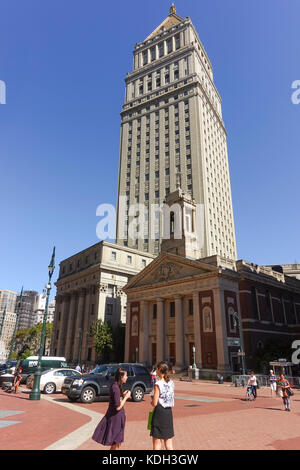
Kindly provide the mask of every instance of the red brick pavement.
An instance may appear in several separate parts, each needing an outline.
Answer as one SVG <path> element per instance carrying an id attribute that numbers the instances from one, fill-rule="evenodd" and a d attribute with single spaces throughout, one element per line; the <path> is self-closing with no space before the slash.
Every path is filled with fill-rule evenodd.
<path id="1" fill-rule="evenodd" d="M 175 399 L 174 416 L 174 425 L 175 431 L 174 446 L 176 450 L 203 449 L 300 449 L 300 391 L 296 390 L 291 402 L 292 413 L 284 412 L 281 398 L 271 398 L 269 389 L 259 389 L 256 402 L 244 402 L 245 389 L 232 387 L 227 384 L 223 385 L 199 382 L 188 383 L 175 381 L 175 397 L 184 397 L 184 399 Z M 53 394 L 51 402 L 42 399 L 38 402 L 33 402 L 28 399 L 28 392 L 24 389 L 18 396 L 5 393 L 0 389 L 0 409 L 24 411 L 24 413 L 5 418 L 3 420 L 21 421 L 21 423 L 0 429 L 0 449 L 43 449 L 90 421 L 89 417 L 76 412 L 55 403 L 57 401 L 70 403 L 62 394 Z M 148 394 L 142 403 L 126 402 L 126 419 L 125 440 L 122 450 L 152 450 L 152 443 L 146 425 L 148 413 L 151 409 L 150 398 Z M 74 410 L 79 406 L 104 414 L 108 405 L 108 398 L 103 398 L 90 405 L 74 403 Z M 96 443 L 87 435 L 78 449 L 108 450 L 109 449 Z M 217 402 L 196 401 L 198 400 L 214 400 Z"/>
<path id="2" fill-rule="evenodd" d="M 22 450 L 41 450 L 88 422 L 90 418 L 81 414 L 72 411 L 55 403 L 49 402 L 41 398 L 38 402 L 29 400 L 29 392 L 21 386 L 18 394 L 9 394 L 0 389 L 0 410 L 22 411 L 22 413 L 1 418 L 0 421 L 19 421 L 20 423 L 14 424 L 0 429 L 0 450 L 13 450 L 17 449 Z"/>

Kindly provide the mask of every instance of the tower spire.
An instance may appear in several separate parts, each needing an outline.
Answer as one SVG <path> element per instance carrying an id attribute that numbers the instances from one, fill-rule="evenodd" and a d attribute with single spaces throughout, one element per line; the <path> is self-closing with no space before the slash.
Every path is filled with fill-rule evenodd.
<path id="1" fill-rule="evenodd" d="M 170 15 L 173 14 L 177 13 L 176 12 L 176 8 L 173 2 L 170 8 Z"/>

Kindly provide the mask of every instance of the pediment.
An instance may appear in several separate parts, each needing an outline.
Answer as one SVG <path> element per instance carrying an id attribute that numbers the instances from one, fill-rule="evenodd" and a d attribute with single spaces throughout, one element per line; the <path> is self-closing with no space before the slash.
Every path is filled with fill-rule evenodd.
<path id="1" fill-rule="evenodd" d="M 191 260 L 172 254 L 161 254 L 137 275 L 128 282 L 124 289 L 133 288 L 157 284 L 180 279 L 188 278 L 217 271 L 218 269 L 214 266 L 202 263 L 201 261 Z"/>
<path id="2" fill-rule="evenodd" d="M 167 30 L 180 23 L 185 20 L 176 14 L 171 14 L 145 39 L 145 41 L 153 38 L 164 31 Z"/>

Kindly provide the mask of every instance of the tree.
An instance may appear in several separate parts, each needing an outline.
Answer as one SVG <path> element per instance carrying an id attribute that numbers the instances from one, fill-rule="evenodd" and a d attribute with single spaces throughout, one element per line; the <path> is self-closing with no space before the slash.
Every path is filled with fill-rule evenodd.
<path id="1" fill-rule="evenodd" d="M 42 330 L 42 323 L 39 323 L 31 328 L 17 331 L 16 335 L 15 344 L 13 355 L 14 358 L 26 358 L 21 356 L 26 353 L 24 352 L 26 351 L 31 353 L 26 355 L 27 358 L 30 355 L 38 355 L 40 347 L 41 336 Z M 52 323 L 46 323 L 45 348 L 46 351 L 50 344 L 53 325 Z"/>
<path id="2" fill-rule="evenodd" d="M 104 322 L 100 319 L 96 320 L 91 326 L 90 331 L 90 336 L 94 338 L 97 362 L 101 362 L 107 357 L 108 353 L 113 347 L 113 342 L 112 331 L 110 325 L 106 322 Z"/>

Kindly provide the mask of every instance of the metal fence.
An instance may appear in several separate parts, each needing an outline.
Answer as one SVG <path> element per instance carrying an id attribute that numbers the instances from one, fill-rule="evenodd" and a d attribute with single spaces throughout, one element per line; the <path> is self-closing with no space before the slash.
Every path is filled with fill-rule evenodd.
<path id="1" fill-rule="evenodd" d="M 246 386 L 250 377 L 250 375 L 232 375 L 232 385 L 237 386 Z M 266 387 L 270 386 L 269 376 L 265 375 L 256 374 L 256 378 L 259 386 L 262 387 Z M 286 379 L 296 388 L 300 388 L 300 377 L 295 377 L 285 376 Z"/>

